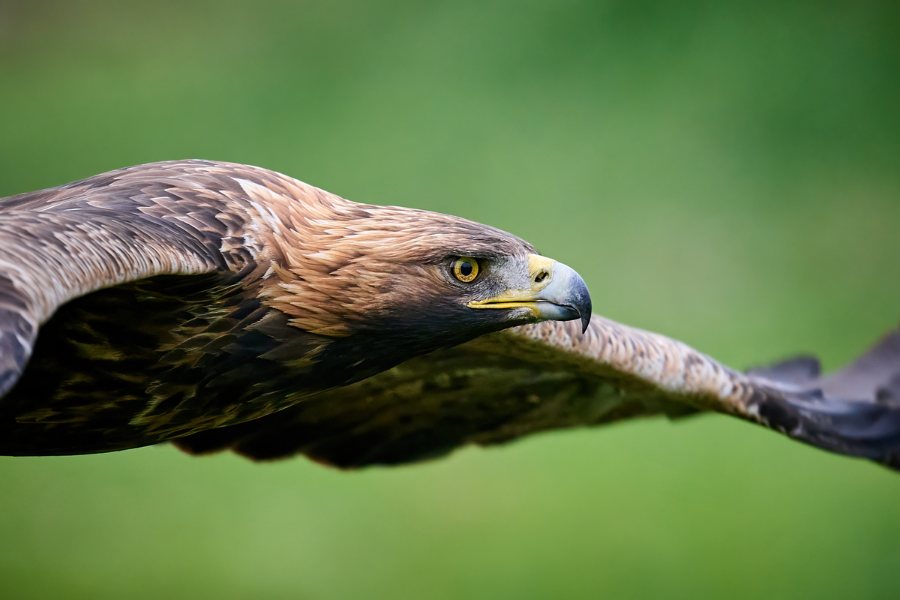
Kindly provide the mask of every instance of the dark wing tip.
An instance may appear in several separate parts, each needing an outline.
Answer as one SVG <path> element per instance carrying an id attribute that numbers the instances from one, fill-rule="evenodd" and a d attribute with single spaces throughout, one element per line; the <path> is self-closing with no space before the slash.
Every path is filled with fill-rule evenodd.
<path id="1" fill-rule="evenodd" d="M 762 367 L 754 368 L 748 371 L 748 374 L 786 383 L 802 384 L 814 380 L 819 377 L 821 370 L 820 360 L 812 356 L 801 355 L 794 357 Z"/>
<path id="2" fill-rule="evenodd" d="M 793 437 L 828 450 L 848 455 L 867 458 L 895 468 L 900 458 L 900 403 L 855 401 L 823 397 L 818 394 L 807 394 L 786 395 L 786 401 L 798 419 L 794 429 L 787 432 Z"/>
<path id="3" fill-rule="evenodd" d="M 19 312 L 8 308 L 0 307 L 0 398 L 10 391 L 20 377 L 31 354 L 36 336 L 35 326 Z"/>
<path id="4" fill-rule="evenodd" d="M 810 357 L 799 357 L 748 372 L 751 377 L 761 377 L 759 392 L 752 401 L 765 423 L 797 439 L 827 450 L 853 456 L 868 458 L 895 469 L 900 469 L 900 330 L 894 329 L 867 352 L 848 366 L 828 376 L 820 377 L 818 361 Z"/>

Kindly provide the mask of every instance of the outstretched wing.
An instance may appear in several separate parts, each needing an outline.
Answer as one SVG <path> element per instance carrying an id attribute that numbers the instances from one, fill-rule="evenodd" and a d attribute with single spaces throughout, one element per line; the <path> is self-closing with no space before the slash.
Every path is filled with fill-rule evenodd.
<path id="1" fill-rule="evenodd" d="M 228 375 L 247 367 L 266 348 L 261 328 L 250 332 L 245 323 L 272 324 L 252 287 L 259 284 L 277 246 L 264 239 L 266 216 L 247 187 L 288 198 L 297 182 L 263 169 L 205 161 L 175 161 L 128 167 L 51 189 L 0 199 L 0 452 L 11 454 L 93 452 L 126 448 L 151 443 L 231 418 L 232 422 L 267 412 L 265 407 L 230 409 L 241 402 L 227 385 Z M 205 402 L 189 402 L 202 387 Z"/>
<path id="2" fill-rule="evenodd" d="M 12 388 L 21 375 L 32 352 L 39 328 L 66 302 L 96 290 L 159 275 L 187 275 L 209 273 L 225 267 L 216 239 L 221 237 L 221 227 L 185 228 L 172 214 L 162 217 L 152 214 L 155 206 L 178 199 L 163 182 L 151 183 L 153 177 L 163 172 L 173 178 L 178 170 L 132 168 L 110 173 L 66 186 L 0 199 L 0 362 L 0 398 Z"/>
<path id="3" fill-rule="evenodd" d="M 253 459 L 272 459 L 303 453 L 314 459 L 342 467 L 403 463 L 440 456 L 466 444 L 486 445 L 507 442 L 535 432 L 559 428 L 600 425 L 634 417 L 665 415 L 672 419 L 707 409 L 749 420 L 830 451 L 869 458 L 895 467 L 900 453 L 900 386 L 900 332 L 893 332 L 858 362 L 830 377 L 819 377 L 816 360 L 799 359 L 743 375 L 680 342 L 626 326 L 595 316 L 584 336 L 572 322 L 544 322 L 495 333 L 454 348 L 420 357 L 354 385 L 324 393 L 281 412 L 236 426 L 209 430 L 174 442 L 190 454 L 230 449 Z"/>

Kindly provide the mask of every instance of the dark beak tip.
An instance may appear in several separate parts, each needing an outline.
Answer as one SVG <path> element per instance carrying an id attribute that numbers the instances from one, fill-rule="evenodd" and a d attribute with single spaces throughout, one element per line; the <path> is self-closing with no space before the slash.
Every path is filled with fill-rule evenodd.
<path id="1" fill-rule="evenodd" d="M 581 284 L 581 289 L 575 304 L 576 309 L 580 317 L 582 328 L 582 335 L 586 332 L 589 326 L 592 315 L 592 303 L 590 295 L 586 285 L 582 279 Z"/>
<path id="2" fill-rule="evenodd" d="M 586 314 L 581 315 L 582 330 L 582 334 L 585 333 L 590 323 L 591 317 L 591 313 L 589 312 Z"/>

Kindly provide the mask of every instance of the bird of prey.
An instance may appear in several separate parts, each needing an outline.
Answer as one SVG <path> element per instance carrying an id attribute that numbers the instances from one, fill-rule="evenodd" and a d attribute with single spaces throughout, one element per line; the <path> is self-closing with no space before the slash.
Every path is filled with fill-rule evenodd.
<path id="1" fill-rule="evenodd" d="M 258 461 L 301 454 L 341 468 L 403 463 L 441 456 L 465 444 L 496 444 L 548 429 L 597 425 L 650 414 L 674 417 L 713 410 L 757 423 L 820 448 L 900 467 L 900 330 L 893 331 L 852 365 L 825 377 L 813 358 L 798 358 L 743 374 L 677 341 L 593 316 L 586 284 L 572 268 L 538 254 L 530 244 L 503 231 L 455 217 L 418 210 L 354 203 L 270 170 L 221 162 L 188 160 L 147 164 L 121 169 L 50 189 L 0 199 L 0 455 L 52 455 L 114 451 L 170 441 L 191 454 L 231 450 Z"/>

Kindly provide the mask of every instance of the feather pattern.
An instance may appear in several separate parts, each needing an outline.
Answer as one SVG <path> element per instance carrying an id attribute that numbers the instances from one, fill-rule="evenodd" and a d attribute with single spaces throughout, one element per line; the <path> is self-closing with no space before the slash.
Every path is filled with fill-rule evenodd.
<path id="1" fill-rule="evenodd" d="M 545 430 L 600 425 L 631 418 L 661 415 L 676 418 L 711 410 L 750 421 L 829 451 L 872 459 L 896 469 L 900 444 L 900 403 L 887 404 L 885 399 L 900 379 L 900 331 L 894 331 L 860 360 L 868 366 L 877 360 L 887 365 L 881 383 L 869 381 L 869 392 L 837 397 L 823 393 L 830 383 L 859 368 L 853 365 L 829 377 L 809 377 L 801 384 L 772 376 L 782 372 L 780 366 L 740 374 L 683 343 L 595 316 L 584 336 L 573 322 L 548 322 L 518 327 L 478 338 L 466 344 L 418 358 L 361 382 L 324 393 L 282 412 L 241 426 L 208 431 L 175 441 L 184 450 L 197 454 L 228 449 L 260 461 L 303 453 L 323 462 L 343 467 L 401 463 L 440 456 L 466 444 L 488 445 L 503 443 Z"/>

